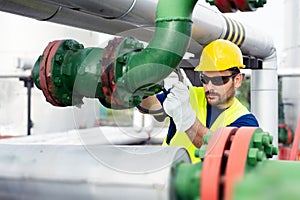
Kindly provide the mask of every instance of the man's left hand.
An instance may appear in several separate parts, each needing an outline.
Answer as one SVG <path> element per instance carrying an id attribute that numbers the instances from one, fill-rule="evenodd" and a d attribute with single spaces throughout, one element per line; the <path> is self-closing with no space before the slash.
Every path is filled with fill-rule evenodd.
<path id="1" fill-rule="evenodd" d="M 196 115 L 195 111 L 191 108 L 189 101 L 190 100 L 188 88 L 181 82 L 179 82 L 175 84 L 174 83 L 173 87 L 168 95 L 166 99 L 163 103 L 163 106 L 165 111 L 169 116 L 173 118 L 175 124 L 177 129 L 177 131 L 182 132 L 188 130 L 194 123 L 196 119 Z"/>

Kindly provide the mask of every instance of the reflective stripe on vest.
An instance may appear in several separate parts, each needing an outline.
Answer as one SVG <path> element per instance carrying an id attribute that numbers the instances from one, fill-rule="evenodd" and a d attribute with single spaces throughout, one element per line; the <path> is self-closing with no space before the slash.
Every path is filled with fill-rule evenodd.
<path id="1" fill-rule="evenodd" d="M 210 129 L 211 131 L 215 131 L 218 127 L 225 127 L 237 120 L 240 117 L 246 114 L 250 113 L 245 106 L 240 103 L 238 99 L 235 98 L 232 106 L 231 106 L 220 114 L 212 125 Z M 206 124 L 207 110 L 207 102 L 205 96 L 204 87 L 189 87 L 190 95 L 190 103 L 192 107 L 196 112 L 197 119 L 204 125 Z M 184 146 L 187 150 L 190 156 L 193 163 L 198 161 L 201 159 L 194 157 L 194 153 L 197 148 L 194 146 L 185 132 L 177 132 L 172 139 L 170 143 L 170 146 Z M 163 146 L 168 146 L 166 142 L 166 136 L 163 143 Z"/>

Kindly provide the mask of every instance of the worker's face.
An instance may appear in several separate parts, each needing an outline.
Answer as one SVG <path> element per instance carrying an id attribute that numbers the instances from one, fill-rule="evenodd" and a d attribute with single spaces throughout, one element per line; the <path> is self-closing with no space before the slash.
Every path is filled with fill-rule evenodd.
<path id="1" fill-rule="evenodd" d="M 203 84 L 207 101 L 208 104 L 221 108 L 226 108 L 232 104 L 235 94 L 237 88 L 241 85 L 242 79 L 242 74 L 240 73 L 232 77 L 229 76 L 233 75 L 231 71 L 224 70 L 226 71 L 209 71 L 203 72 L 203 79 L 205 83 Z"/>

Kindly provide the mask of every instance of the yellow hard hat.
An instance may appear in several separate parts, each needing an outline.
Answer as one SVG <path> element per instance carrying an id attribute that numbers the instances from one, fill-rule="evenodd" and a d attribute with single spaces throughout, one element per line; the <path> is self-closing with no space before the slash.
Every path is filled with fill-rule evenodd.
<path id="1" fill-rule="evenodd" d="M 227 40 L 222 39 L 218 39 L 210 43 L 204 48 L 201 56 L 199 65 L 193 70 L 196 71 L 221 71 L 226 70 L 230 68 L 236 67 L 241 68 L 245 68 L 245 65 L 243 63 L 243 59 L 241 51 L 237 45 Z"/>

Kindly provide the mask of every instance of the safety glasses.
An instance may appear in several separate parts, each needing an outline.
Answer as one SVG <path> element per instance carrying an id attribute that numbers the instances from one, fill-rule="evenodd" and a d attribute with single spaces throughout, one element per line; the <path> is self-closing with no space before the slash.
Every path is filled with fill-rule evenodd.
<path id="1" fill-rule="evenodd" d="M 221 76 L 209 77 L 203 74 L 200 74 L 200 81 L 204 84 L 208 84 L 210 80 L 212 84 L 218 86 L 226 84 L 230 79 L 230 78 L 234 78 L 237 74 L 238 73 L 233 73 L 232 75 L 226 76 Z"/>

